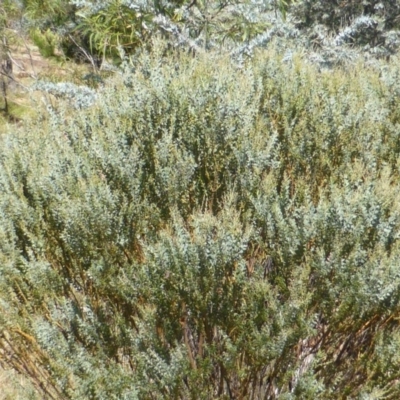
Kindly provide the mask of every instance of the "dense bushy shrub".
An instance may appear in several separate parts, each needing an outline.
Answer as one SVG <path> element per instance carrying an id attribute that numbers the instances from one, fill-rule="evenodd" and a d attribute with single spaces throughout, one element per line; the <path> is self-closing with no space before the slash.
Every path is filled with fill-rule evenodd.
<path id="1" fill-rule="evenodd" d="M 50 36 L 53 45 L 53 34 L 59 39 L 59 46 L 67 57 L 90 60 L 94 64 L 101 64 L 101 59 L 106 57 L 118 63 L 127 56 L 132 55 L 138 48 L 150 46 L 153 35 L 161 34 L 169 39 L 172 46 L 188 46 L 195 50 L 199 48 L 209 48 L 223 43 L 231 46 L 248 41 L 269 27 L 266 15 L 272 11 L 284 15 L 292 1 L 288 0 L 249 1 L 237 0 L 190 1 L 186 0 L 168 1 L 164 0 L 154 1 L 145 0 L 138 2 L 127 0 L 70 0 L 66 1 L 54 0 L 24 0 L 20 5 L 25 18 L 25 25 L 31 28 L 31 35 L 38 44 L 43 44 L 43 51 L 49 54 L 47 40 Z"/>
<path id="2" fill-rule="evenodd" d="M 8 0 L 8 3 L 19 4 L 25 26 L 44 54 L 54 55 L 57 46 L 67 58 L 91 62 L 96 71 L 106 59 L 117 64 L 130 57 L 140 48 L 149 48 L 155 35 L 161 35 L 168 40 L 170 47 L 184 47 L 194 52 L 224 47 L 241 56 L 251 54 L 254 47 L 267 46 L 272 39 L 279 40 L 282 52 L 302 49 L 310 60 L 324 67 L 347 64 L 360 56 L 374 59 L 392 57 L 400 47 L 400 8 L 398 1 L 312 0 L 231 0 L 191 1 L 185 0 L 167 1 L 95 0 L 26 0 L 19 2 Z"/>
<path id="3" fill-rule="evenodd" d="M 380 1 L 376 0 L 366 1 L 355 1 L 351 0 L 339 1 L 325 1 L 303 0 L 295 3 L 291 10 L 291 16 L 296 27 L 304 37 L 308 37 L 315 46 L 321 48 L 328 45 L 334 53 L 335 47 L 349 46 L 359 49 L 362 53 L 376 57 L 387 57 L 393 55 L 400 47 L 399 33 L 400 23 L 400 6 L 398 1 Z"/>
<path id="4" fill-rule="evenodd" d="M 359 68 L 349 72 L 319 72 L 296 56 L 286 63 L 272 52 L 257 56 L 242 68 L 213 53 L 192 58 L 177 54 L 164 58 L 164 49 L 156 46 L 152 56 L 142 55 L 98 92 L 94 105 L 77 113 L 66 105 L 49 109 L 48 115 L 2 137 L 0 156 L 0 297 L 1 362 L 30 377 L 44 398 L 58 399 L 253 398 L 257 399 L 374 398 L 398 399 L 400 392 L 398 377 L 400 334 L 398 323 L 400 291 L 399 248 L 400 209 L 397 202 L 400 188 L 399 153 L 398 66 L 390 64 L 380 73 Z"/>
<path id="5" fill-rule="evenodd" d="M 400 11 L 400 4 L 395 0 L 388 0 L 384 1 L 378 0 L 369 0 L 365 1 L 351 0 L 300 0 L 294 4 L 292 11 L 294 15 L 299 18 L 299 23 L 304 27 L 309 27 L 316 24 L 322 24 L 337 32 L 342 28 L 351 24 L 353 20 L 361 16 L 378 17 L 382 17 L 384 21 L 384 29 L 389 30 L 400 27 L 398 18 Z"/>

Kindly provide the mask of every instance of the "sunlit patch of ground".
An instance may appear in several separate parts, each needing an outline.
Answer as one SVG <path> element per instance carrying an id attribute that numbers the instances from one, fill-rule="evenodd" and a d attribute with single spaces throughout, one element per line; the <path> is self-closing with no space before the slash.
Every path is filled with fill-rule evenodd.
<path id="1" fill-rule="evenodd" d="M 71 61 L 66 61 L 61 57 L 46 58 L 41 55 L 37 47 L 30 44 L 24 43 L 11 49 L 12 73 L 12 78 L 5 78 L 5 95 L 4 97 L 3 83 L 0 77 L 0 132 L 3 125 L 17 123 L 24 119 L 34 116 L 40 109 L 40 105 L 44 105 L 43 94 L 32 90 L 32 85 L 38 80 L 45 80 L 53 82 L 67 81 L 80 85 L 86 85 L 85 77 L 92 72 L 90 64 L 77 64 Z"/>

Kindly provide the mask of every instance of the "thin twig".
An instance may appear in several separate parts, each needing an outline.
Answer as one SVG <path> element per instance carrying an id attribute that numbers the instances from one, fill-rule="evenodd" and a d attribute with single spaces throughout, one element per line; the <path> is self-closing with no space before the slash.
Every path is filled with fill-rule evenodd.
<path id="1" fill-rule="evenodd" d="M 25 70 L 25 67 L 20 65 L 20 63 L 19 65 L 13 57 L 12 58 L 10 51 L 9 53 L 8 51 L 7 56 L 12 62 L 14 64 L 20 69 L 23 70 Z"/>
<path id="2" fill-rule="evenodd" d="M 0 75 L 4 76 L 2 77 L 6 77 L 8 78 L 14 82 L 18 85 L 27 90 L 28 91 L 30 90 L 29 87 L 28 87 L 24 85 L 18 81 L 12 76 L 0 70 Z"/>
<path id="3" fill-rule="evenodd" d="M 68 34 L 68 36 L 73 42 L 82 52 L 90 62 L 92 65 L 94 72 L 97 72 L 97 68 L 94 61 L 93 57 L 81 46 L 78 44 L 72 36 L 71 34 Z"/>
<path id="4" fill-rule="evenodd" d="M 33 73 L 33 78 L 36 79 L 37 79 L 37 75 L 35 71 L 33 60 L 32 56 L 31 51 L 24 37 L 22 37 L 22 39 L 24 43 L 26 49 L 27 49 L 30 60 L 31 66 Z"/>

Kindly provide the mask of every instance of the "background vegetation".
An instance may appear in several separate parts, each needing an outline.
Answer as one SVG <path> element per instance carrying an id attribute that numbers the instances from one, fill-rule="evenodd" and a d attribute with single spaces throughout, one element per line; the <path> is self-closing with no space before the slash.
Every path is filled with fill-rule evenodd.
<path id="1" fill-rule="evenodd" d="M 92 70 L 85 84 L 36 80 L 29 90 L 44 93 L 44 106 L 35 117 L 4 126 L 0 149 L 0 363 L 28 379 L 21 398 L 70 399 L 399 399 L 400 312 L 400 216 L 399 113 L 398 2 L 322 2 L 312 1 L 249 3 L 192 2 L 155 3 L 46 1 L 4 2 L 2 11 L 13 18 L 3 19 L 3 64 L 14 60 L 9 39 L 33 41 L 43 53 L 59 62 L 83 62 Z"/>

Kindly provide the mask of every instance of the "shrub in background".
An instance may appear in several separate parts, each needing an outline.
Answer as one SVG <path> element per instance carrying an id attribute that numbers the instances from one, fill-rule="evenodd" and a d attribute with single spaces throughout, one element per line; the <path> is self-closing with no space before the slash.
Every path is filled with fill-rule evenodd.
<path id="1" fill-rule="evenodd" d="M 301 49 L 313 62 L 329 68 L 338 64 L 342 65 L 354 61 L 360 54 L 369 59 L 386 58 L 393 56 L 400 47 L 400 35 L 399 31 L 400 9 L 397 1 L 316 1 L 312 0 L 220 1 L 149 1 L 133 2 L 129 0 L 109 0 L 105 1 L 85 0 L 62 1 L 58 0 L 25 0 L 20 3 L 9 0 L 7 4 L 19 5 L 19 11 L 24 17 L 20 29 L 37 29 L 36 38 L 41 37 L 41 44 L 57 43 L 70 60 L 90 62 L 96 72 L 106 59 L 117 64 L 134 55 L 139 48 L 150 49 L 153 36 L 160 34 L 167 38 L 171 47 L 183 47 L 195 53 L 210 49 L 227 48 L 235 54 L 243 56 L 250 54 L 255 47 L 267 46 L 272 39 L 279 40 L 282 52 L 290 54 Z M 52 34 L 52 40 L 43 42 L 43 38 Z"/>
<path id="2" fill-rule="evenodd" d="M 34 43 L 38 48 L 41 55 L 45 57 L 55 57 L 55 51 L 58 45 L 58 37 L 49 30 L 42 33 L 39 29 L 34 29 L 30 35 Z"/>

